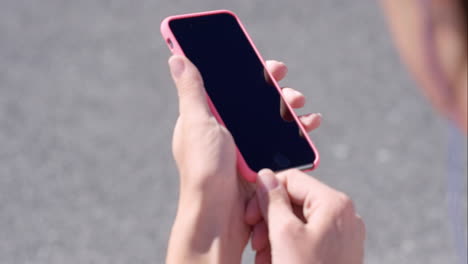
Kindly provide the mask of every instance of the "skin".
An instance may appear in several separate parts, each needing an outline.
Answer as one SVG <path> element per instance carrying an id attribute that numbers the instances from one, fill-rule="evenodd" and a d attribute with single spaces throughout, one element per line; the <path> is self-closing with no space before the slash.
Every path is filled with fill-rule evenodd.
<path id="1" fill-rule="evenodd" d="M 251 228 L 244 220 L 246 202 L 254 196 L 254 188 L 242 179 L 236 169 L 236 158 L 234 142 L 230 133 L 218 123 L 210 111 L 206 99 L 206 94 L 201 77 L 198 71 L 188 59 L 180 56 L 173 56 L 169 61 L 172 76 L 177 88 L 179 99 L 179 115 L 174 132 L 173 143 L 173 152 L 180 175 L 180 195 L 177 215 L 173 226 L 168 248 L 167 263 L 240 263 L 242 253 L 249 239 Z M 290 88 L 284 88 L 283 92 L 286 100 L 293 108 L 301 108 L 305 103 L 304 95 Z M 269 61 L 266 66 L 274 78 L 279 81 L 286 76 L 287 68 L 282 62 Z M 300 117 L 301 122 L 308 132 L 320 126 L 321 114 L 310 114 Z"/>
<path id="2" fill-rule="evenodd" d="M 301 263 L 320 264 L 324 263 L 343 264 L 359 264 L 363 262 L 364 252 L 365 228 L 364 223 L 360 217 L 356 214 L 352 200 L 344 194 L 335 190 L 302 172 L 297 170 L 289 170 L 281 172 L 275 175 L 271 170 L 265 169 L 259 172 L 257 193 L 255 197 L 249 202 L 245 218 L 246 222 L 253 226 L 252 237 L 252 246 L 256 253 L 255 263 Z"/>
<path id="3" fill-rule="evenodd" d="M 170 59 L 171 73 L 178 89 L 180 112 L 174 133 L 173 150 L 180 174 L 180 196 L 177 215 L 174 223 L 168 248 L 167 263 L 240 263 L 242 253 L 249 238 L 256 253 L 256 264 L 273 263 L 356 264 L 363 263 L 365 231 L 364 223 L 356 213 L 351 199 L 342 193 L 297 170 L 289 170 L 276 174 L 269 170 L 262 170 L 257 177 L 257 188 L 246 183 L 236 172 L 235 147 L 232 137 L 228 131 L 219 125 L 209 111 L 202 80 L 196 68 L 185 58 L 176 56 Z M 435 44 L 435 53 L 439 70 L 447 86 L 448 91 L 442 90 L 428 60 L 424 36 L 426 21 L 419 0 L 381 0 L 392 33 L 403 60 L 425 94 L 440 113 L 455 123 L 462 131 L 467 132 L 467 71 L 466 14 L 461 13 L 457 0 L 434 0 L 429 3 L 430 19 L 434 26 L 433 40 Z M 287 102 L 296 109 L 304 106 L 305 98 L 296 90 L 288 88 L 283 90 Z M 270 60 L 268 67 L 274 78 L 280 80 L 285 77 L 287 70 L 284 64 Z M 319 126 L 321 117 L 318 113 L 301 117 L 301 121 L 309 132 Z"/>

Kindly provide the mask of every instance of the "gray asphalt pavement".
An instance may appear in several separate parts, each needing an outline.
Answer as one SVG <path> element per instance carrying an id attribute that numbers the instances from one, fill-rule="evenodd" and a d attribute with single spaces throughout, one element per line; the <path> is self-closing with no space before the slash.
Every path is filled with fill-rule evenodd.
<path id="1" fill-rule="evenodd" d="M 89 263 L 109 264 L 130 263 L 163 263 L 167 240 L 176 209 L 178 178 L 171 154 L 171 135 L 177 112 L 176 94 L 167 69 L 168 50 L 159 34 L 159 23 L 167 15 L 216 9 L 231 9 L 239 14 L 264 57 L 286 61 L 291 72 L 284 84 L 299 89 L 307 95 L 308 104 L 303 112 L 321 112 L 325 118 L 322 127 L 311 135 L 322 155 L 321 167 L 312 174 L 325 182 L 349 194 L 354 200 L 368 227 L 367 263 L 384 264 L 407 263 L 441 264 L 454 263 L 455 258 L 447 216 L 445 193 L 447 131 L 445 122 L 435 115 L 400 62 L 387 31 L 384 19 L 376 1 L 316 0 L 267 1 L 239 0 L 204 0 L 74 1 L 46 0 L 40 1 L 0 0 L 0 263 L 68 264 Z M 464 208 L 462 212 L 466 216 L 466 177 L 464 177 Z M 243 263 L 252 263 L 252 252 L 247 252 Z"/>

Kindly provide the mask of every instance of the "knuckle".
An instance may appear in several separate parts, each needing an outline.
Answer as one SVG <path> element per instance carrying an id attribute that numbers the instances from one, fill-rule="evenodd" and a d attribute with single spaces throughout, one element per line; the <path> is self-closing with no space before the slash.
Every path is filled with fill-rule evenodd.
<path id="1" fill-rule="evenodd" d="M 277 188 L 278 189 L 275 189 L 268 191 L 268 195 L 267 193 L 268 199 L 270 204 L 280 204 L 284 202 L 284 199 L 281 192 L 280 192 L 281 190 Z"/>
<path id="2" fill-rule="evenodd" d="M 352 200 L 345 194 L 340 192 L 336 194 L 330 207 L 330 214 L 329 216 L 332 221 L 334 230 L 339 233 L 345 232 L 348 228 L 354 221 L 353 217 L 355 216 L 354 208 L 354 204 Z"/>
<path id="3" fill-rule="evenodd" d="M 297 237 L 301 234 L 303 233 L 302 227 L 297 222 L 292 219 L 289 219 L 285 220 L 278 226 L 276 231 L 278 236 L 284 238 L 289 237 L 293 238 Z"/>
<path id="4" fill-rule="evenodd" d="M 187 85 L 185 86 L 190 87 L 194 85 L 203 85 L 203 80 L 201 76 L 198 71 L 194 70 L 188 72 L 190 73 L 184 76 L 187 78 L 183 78 L 180 80 L 182 85 Z"/>
<path id="5" fill-rule="evenodd" d="M 337 201 L 337 210 L 342 214 L 350 214 L 355 212 L 355 207 L 354 203 L 351 198 L 347 195 L 343 193 L 338 193 L 336 201 Z"/>
<path id="6" fill-rule="evenodd" d="M 188 99 L 199 96 L 200 95 L 200 91 L 204 85 L 202 80 L 200 76 L 192 76 L 194 77 L 187 78 L 179 81 L 178 85 L 178 94 L 180 98 L 180 100 L 184 99 Z"/>
<path id="7" fill-rule="evenodd" d="M 338 235 L 342 235 L 354 233 L 360 241 L 364 241 L 366 236 L 366 231 L 365 224 L 361 217 L 356 214 L 355 207 L 353 200 L 347 195 L 343 193 L 339 193 L 337 196 L 337 201 L 334 214 L 334 230 Z"/>

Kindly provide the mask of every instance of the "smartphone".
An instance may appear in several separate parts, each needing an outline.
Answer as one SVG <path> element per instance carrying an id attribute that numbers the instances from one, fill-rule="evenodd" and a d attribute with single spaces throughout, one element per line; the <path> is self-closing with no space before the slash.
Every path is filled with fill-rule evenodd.
<path id="1" fill-rule="evenodd" d="M 280 107 L 282 103 L 282 90 L 266 69 L 264 61 L 260 55 L 239 19 L 233 12 L 226 10 L 213 11 L 167 17 L 161 24 L 161 31 L 164 39 L 173 53 L 186 56 L 199 70 L 202 76 L 207 94 L 207 99 L 212 112 L 219 122 L 229 130 L 233 137 L 237 147 L 237 165 L 240 172 L 248 181 L 255 181 L 257 172 L 265 167 L 276 171 L 295 168 L 305 171 L 317 168 L 319 161 L 319 155 L 313 143 L 294 112 L 289 105 L 285 104 L 291 118 L 284 118 L 280 111 Z"/>

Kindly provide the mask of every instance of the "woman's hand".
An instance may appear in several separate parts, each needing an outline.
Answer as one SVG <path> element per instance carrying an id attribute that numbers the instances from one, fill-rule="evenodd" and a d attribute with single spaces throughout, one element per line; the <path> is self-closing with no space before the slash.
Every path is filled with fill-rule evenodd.
<path id="1" fill-rule="evenodd" d="M 253 248 L 256 252 L 256 264 L 278 263 L 311 264 L 362 264 L 364 253 L 365 227 L 363 221 L 356 213 L 352 201 L 344 194 L 334 190 L 304 173 L 297 170 L 290 170 L 275 174 L 269 170 L 261 170 L 257 179 L 257 195 L 249 202 L 245 217 L 246 222 L 253 226 L 251 242 Z"/>
<path id="2" fill-rule="evenodd" d="M 175 128 L 173 140 L 173 151 L 180 175 L 180 194 L 177 214 L 170 238 L 167 259 L 167 263 L 240 263 L 242 253 L 250 235 L 251 227 L 244 222 L 245 205 L 254 193 L 253 188 L 238 175 L 236 167 L 236 154 L 234 141 L 227 129 L 220 125 L 212 114 L 207 104 L 206 95 L 202 79 L 197 69 L 187 58 L 180 56 L 173 56 L 169 61 L 172 76 L 177 87 L 179 99 L 179 117 Z M 301 108 L 304 104 L 304 96 L 291 88 L 285 88 L 283 92 L 288 103 L 295 108 Z M 287 69 L 284 64 L 274 61 L 268 61 L 267 66 L 275 79 L 279 81 L 285 77 Z M 309 131 L 319 126 L 321 118 L 317 113 L 300 117 L 304 126 Z"/>

